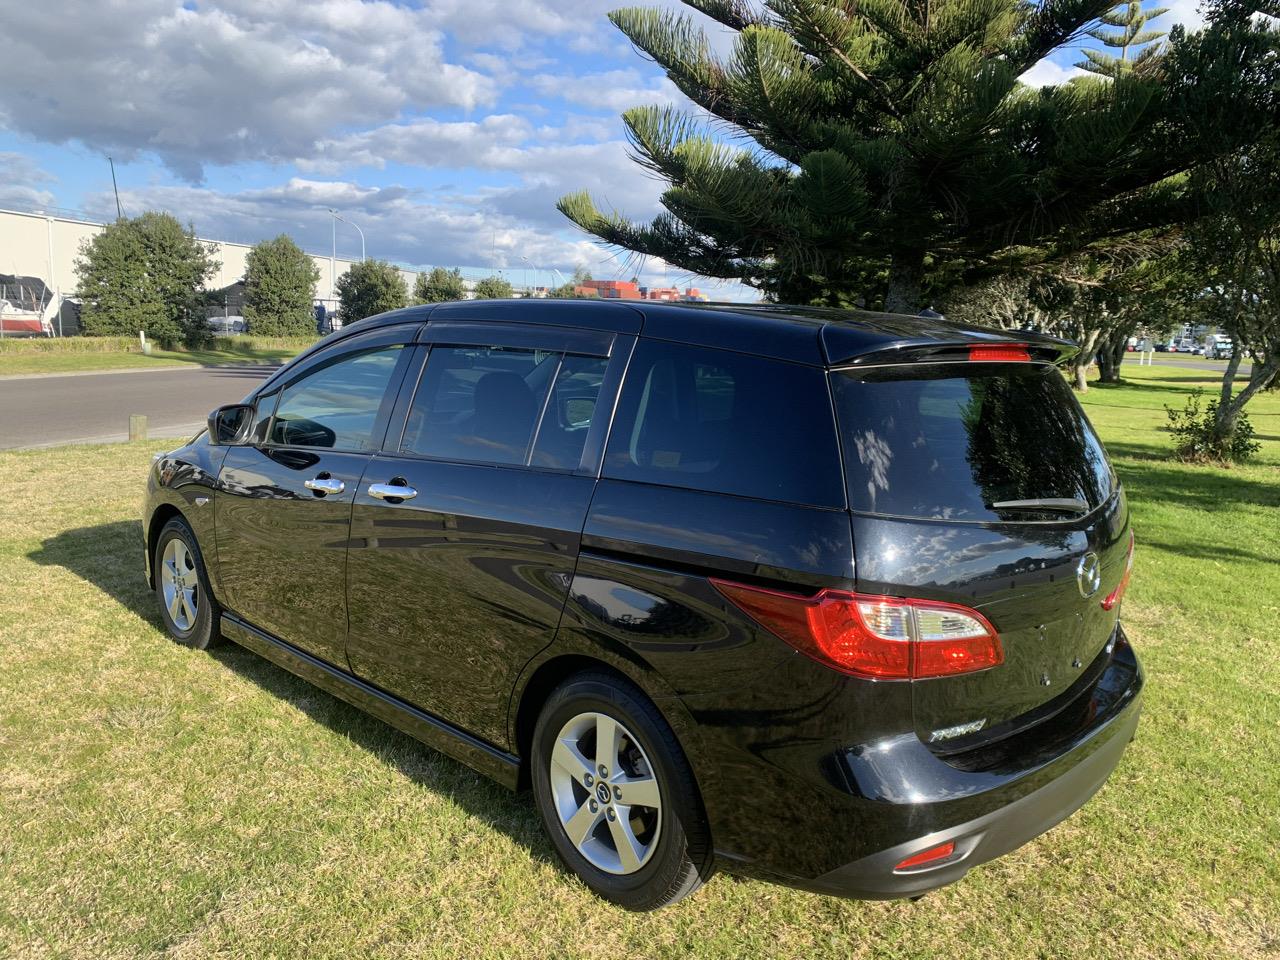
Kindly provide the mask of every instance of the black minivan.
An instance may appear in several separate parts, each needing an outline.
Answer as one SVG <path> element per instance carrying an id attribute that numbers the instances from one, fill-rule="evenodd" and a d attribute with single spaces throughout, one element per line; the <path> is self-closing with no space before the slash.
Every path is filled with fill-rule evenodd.
<path id="1" fill-rule="evenodd" d="M 243 402 L 215 410 L 205 433 L 156 461 L 149 478 L 144 525 L 147 570 L 172 636 L 197 649 L 226 636 L 505 784 L 530 790 L 556 852 L 594 892 L 629 909 L 654 909 L 691 893 L 719 867 L 841 897 L 908 898 L 953 881 L 1059 823 L 1102 786 L 1138 725 L 1142 672 L 1118 619 L 1134 551 L 1125 497 L 1099 441 L 1056 366 L 1074 347 L 1055 338 L 953 325 L 944 320 L 802 308 L 517 300 L 462 302 L 397 310 L 344 327 L 278 370 Z"/>

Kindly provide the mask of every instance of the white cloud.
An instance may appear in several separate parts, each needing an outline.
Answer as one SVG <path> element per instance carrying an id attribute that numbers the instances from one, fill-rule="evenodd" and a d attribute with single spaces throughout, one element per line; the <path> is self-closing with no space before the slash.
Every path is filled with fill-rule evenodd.
<path id="1" fill-rule="evenodd" d="M 1190 31 L 1201 29 L 1205 22 L 1202 8 L 1202 0 L 1170 0 L 1167 4 L 1168 12 L 1154 22 L 1153 27 L 1166 31 L 1176 24 L 1182 24 Z"/>
<path id="2" fill-rule="evenodd" d="M 430 118 L 399 124 L 392 124 L 317 142 L 309 156 L 297 160 L 298 167 L 305 171 L 332 173 L 355 166 L 384 167 L 388 162 L 427 167 L 494 167 L 505 149 L 521 144 L 533 134 L 532 125 L 524 118 L 508 114 L 488 116 L 479 121 L 442 122 Z"/>
<path id="3" fill-rule="evenodd" d="M 631 107 L 669 102 L 676 99 L 684 101 L 684 97 L 665 76 L 645 78 L 637 71 L 629 68 L 584 75 L 538 74 L 529 79 L 528 84 L 541 94 L 583 106 L 620 112 Z"/>
<path id="4" fill-rule="evenodd" d="M 405 110 L 444 105 L 468 108 L 493 102 L 497 85 L 485 74 L 445 61 L 436 15 L 378 0 L 275 0 L 222 0 L 183 7 L 167 0 L 121 0 L 108 4 L 7 4 L 5 16 L 5 82 L 0 85 L 0 125 L 51 143 L 75 141 L 124 156 L 153 151 L 166 165 L 190 180 L 200 179 L 203 164 L 288 159 L 308 153 L 313 142 L 340 128 L 392 120 Z"/>
<path id="5" fill-rule="evenodd" d="M 1045 58 L 1019 77 L 1020 82 L 1032 87 L 1038 87 L 1063 84 L 1075 77 L 1086 75 L 1086 72 L 1074 66 L 1063 66 Z"/>
<path id="6" fill-rule="evenodd" d="M 21 154 L 10 152 L 0 152 L 0 207 L 28 211 L 44 210 L 55 205 L 54 193 L 37 185 L 54 182 L 56 178 L 36 165 L 31 159 Z"/>

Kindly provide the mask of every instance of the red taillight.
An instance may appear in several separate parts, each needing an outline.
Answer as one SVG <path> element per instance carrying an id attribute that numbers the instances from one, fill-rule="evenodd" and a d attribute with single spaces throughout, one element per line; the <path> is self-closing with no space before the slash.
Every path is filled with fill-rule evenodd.
<path id="1" fill-rule="evenodd" d="M 1113 591 L 1101 601 L 1101 605 L 1104 610 L 1110 610 L 1117 606 L 1123 597 L 1129 583 L 1134 561 L 1135 538 L 1131 529 L 1125 564 L 1125 569 L 1121 581 Z"/>
<path id="2" fill-rule="evenodd" d="M 905 859 L 896 865 L 895 871 L 905 870 L 922 866 L 949 858 L 955 853 L 955 842 L 947 842 L 914 855 Z"/>
<path id="3" fill-rule="evenodd" d="M 969 673 L 1002 664 L 1003 652 L 997 632 L 981 614 L 969 608 L 940 602 L 864 595 L 826 589 L 810 597 L 712 579 L 713 585 L 739 608 L 800 651 L 825 664 L 854 675 L 878 679 L 918 679 Z"/>
<path id="4" fill-rule="evenodd" d="M 1030 362 L 1030 356 L 1027 346 L 1018 344 L 1009 345 L 976 345 L 969 347 L 969 361 L 982 362 L 992 361 L 999 362 Z"/>

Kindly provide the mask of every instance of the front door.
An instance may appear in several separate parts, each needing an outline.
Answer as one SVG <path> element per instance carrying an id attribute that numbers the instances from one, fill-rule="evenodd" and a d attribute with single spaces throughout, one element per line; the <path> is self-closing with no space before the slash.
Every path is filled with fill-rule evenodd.
<path id="1" fill-rule="evenodd" d="M 407 346 L 417 328 L 384 332 L 341 344 L 308 362 L 284 385 L 271 384 L 258 400 L 254 434 L 249 445 L 232 447 L 224 460 L 215 497 L 217 558 L 225 608 L 258 627 L 345 670 L 346 631 L 345 568 L 352 502 L 373 452 L 380 447 L 398 386 L 413 350 Z"/>
<path id="2" fill-rule="evenodd" d="M 348 650 L 352 671 L 372 683 L 495 744 L 505 745 L 508 698 L 520 668 L 554 638 L 577 556 L 581 532 L 593 490 L 609 405 L 599 399 L 614 389 L 608 356 L 617 337 L 590 332 L 580 338 L 533 329 L 516 336 L 511 325 L 429 324 L 424 336 L 434 338 L 415 392 L 402 417 L 402 440 L 372 460 L 355 499 L 348 572 L 351 629 Z"/>

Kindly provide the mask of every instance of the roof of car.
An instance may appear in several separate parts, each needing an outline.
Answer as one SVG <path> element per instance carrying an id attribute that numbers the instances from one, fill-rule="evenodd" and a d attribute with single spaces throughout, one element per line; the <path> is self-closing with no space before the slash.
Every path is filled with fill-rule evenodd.
<path id="1" fill-rule="evenodd" d="M 976 344 L 1029 344 L 1038 359 L 1058 360 L 1075 351 L 1072 343 L 1029 331 L 1008 331 L 956 323 L 940 318 L 829 308 L 764 304 L 703 303 L 592 299 L 532 299 L 474 300 L 410 307 L 370 317 L 342 328 L 335 337 L 392 324 L 419 321 L 498 321 L 592 328 L 761 355 L 818 365 L 836 365 L 872 362 L 912 351 L 967 347 Z"/>

